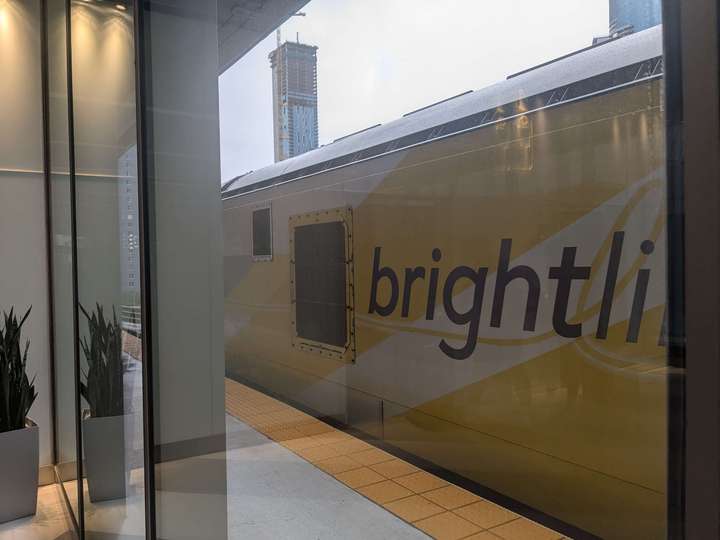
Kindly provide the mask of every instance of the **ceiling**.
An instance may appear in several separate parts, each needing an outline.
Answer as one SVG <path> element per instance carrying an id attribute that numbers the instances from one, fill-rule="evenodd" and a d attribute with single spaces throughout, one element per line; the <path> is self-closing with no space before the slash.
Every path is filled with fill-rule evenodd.
<path id="1" fill-rule="evenodd" d="M 220 65 L 220 74 L 227 69 L 292 15 L 304 6 L 310 0 L 218 0 L 218 14 Z"/>

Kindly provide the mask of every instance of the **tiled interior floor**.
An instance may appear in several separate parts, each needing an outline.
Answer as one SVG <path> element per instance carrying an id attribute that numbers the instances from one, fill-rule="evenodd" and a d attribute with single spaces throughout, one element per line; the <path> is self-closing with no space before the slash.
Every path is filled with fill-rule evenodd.
<path id="1" fill-rule="evenodd" d="M 227 412 L 283 446 L 354 490 L 432 537 L 442 540 L 472 539 L 477 540 L 555 540 L 563 538 L 561 534 L 546 528 L 422 470 L 280 401 L 230 379 L 226 379 L 226 406 Z"/>
<path id="2" fill-rule="evenodd" d="M 0 525 L 0 540 L 75 540 L 74 529 L 68 514 L 58 485 L 54 484 L 46 486 L 39 487 L 37 512 L 34 516 L 14 521 Z"/>

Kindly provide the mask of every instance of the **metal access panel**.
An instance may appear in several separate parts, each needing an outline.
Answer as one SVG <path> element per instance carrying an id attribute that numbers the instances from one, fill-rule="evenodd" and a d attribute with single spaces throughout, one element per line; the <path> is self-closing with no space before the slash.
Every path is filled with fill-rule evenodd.
<path id="1" fill-rule="evenodd" d="M 355 349 L 352 238 L 351 208 L 342 208 L 315 212 L 290 217 L 291 276 L 291 290 L 293 310 L 293 347 L 337 359 L 354 361 Z"/>

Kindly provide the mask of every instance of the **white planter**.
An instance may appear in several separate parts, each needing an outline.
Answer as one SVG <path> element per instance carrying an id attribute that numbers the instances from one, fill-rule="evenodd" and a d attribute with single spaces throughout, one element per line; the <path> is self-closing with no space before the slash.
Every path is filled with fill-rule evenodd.
<path id="1" fill-rule="evenodd" d="M 98 418 L 89 417 L 86 411 L 82 426 L 85 455 L 85 468 L 89 494 L 91 502 L 96 502 L 126 498 L 126 486 L 129 480 L 129 474 L 126 468 L 125 454 L 124 415 Z"/>
<path id="2" fill-rule="evenodd" d="M 28 419 L 26 428 L 7 432 L 0 433 L 0 523 L 36 514 L 38 485 L 39 463 L 39 429 L 35 423 Z"/>

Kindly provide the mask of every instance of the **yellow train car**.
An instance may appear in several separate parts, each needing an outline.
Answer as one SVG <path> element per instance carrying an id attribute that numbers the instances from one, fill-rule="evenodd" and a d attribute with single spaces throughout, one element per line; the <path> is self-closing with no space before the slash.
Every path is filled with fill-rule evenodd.
<path id="1" fill-rule="evenodd" d="M 655 28 L 591 48 L 514 76 L 488 88 L 467 93 L 231 181 L 222 188 L 225 247 L 225 334 L 227 375 L 361 431 L 392 446 L 601 538 L 660 538 L 665 536 L 668 368 L 664 343 L 664 312 L 666 300 L 665 167 L 661 29 Z"/>

